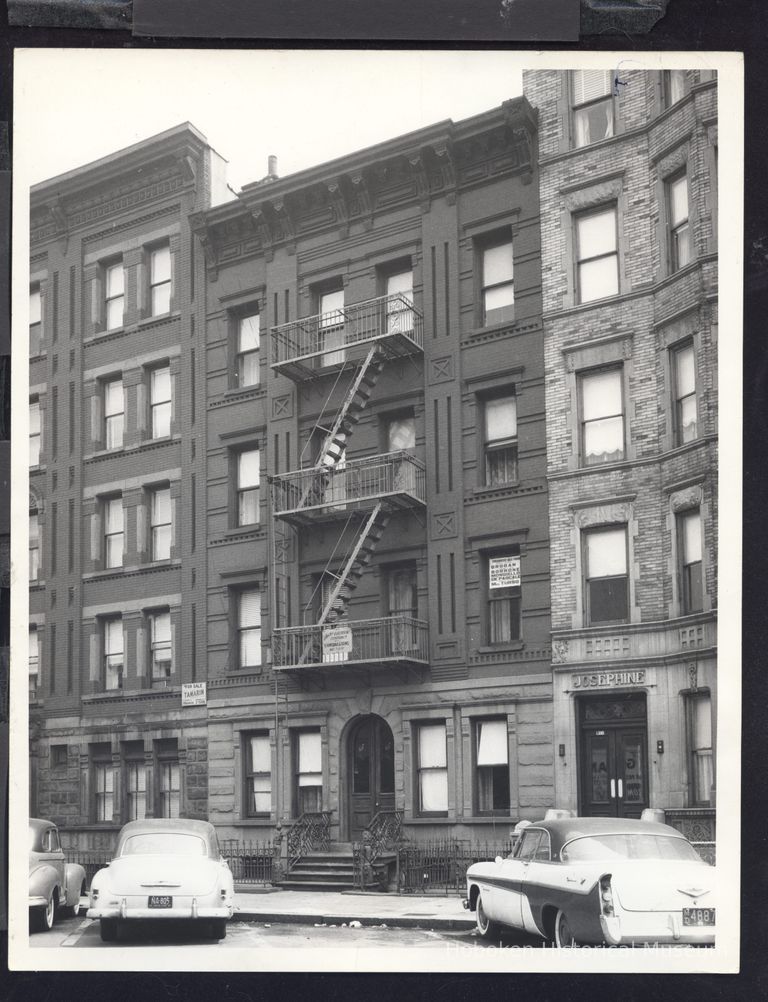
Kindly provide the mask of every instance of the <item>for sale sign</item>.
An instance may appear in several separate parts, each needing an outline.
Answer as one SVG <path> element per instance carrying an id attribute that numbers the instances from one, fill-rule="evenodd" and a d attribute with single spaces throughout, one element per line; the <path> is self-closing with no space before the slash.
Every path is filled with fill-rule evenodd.
<path id="1" fill-rule="evenodd" d="M 207 682 L 182 683 L 182 706 L 195 706 L 206 705 L 207 699 Z"/>
<path id="2" fill-rule="evenodd" d="M 514 587 L 519 587 L 521 582 L 520 575 L 520 556 L 508 556 L 504 557 L 491 558 L 489 562 L 489 589 L 494 589 Z"/>

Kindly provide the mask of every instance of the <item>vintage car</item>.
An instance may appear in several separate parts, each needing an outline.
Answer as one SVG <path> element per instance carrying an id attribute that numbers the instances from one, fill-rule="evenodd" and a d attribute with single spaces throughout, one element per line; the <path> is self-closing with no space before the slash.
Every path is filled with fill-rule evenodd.
<path id="1" fill-rule="evenodd" d="M 57 913 L 75 917 L 79 915 L 81 898 L 86 892 L 86 877 L 84 868 L 78 864 L 67 862 L 61 844 L 58 829 L 52 822 L 41 819 L 29 819 L 29 912 L 31 928 L 38 930 L 51 930 Z"/>
<path id="2" fill-rule="evenodd" d="M 213 939 L 223 939 L 226 934 L 227 922 L 234 910 L 233 877 L 227 862 L 221 855 L 215 829 L 209 822 L 186 819 L 149 819 L 127 823 L 121 830 L 114 858 L 107 866 L 96 873 L 91 883 L 88 918 L 99 919 L 102 941 L 116 941 L 120 923 L 160 919 L 193 920 L 200 923 Z"/>
<path id="3" fill-rule="evenodd" d="M 540 936 L 562 947 L 584 944 L 713 944 L 715 937 L 715 869 L 704 862 L 681 833 L 666 825 L 646 821 L 575 817 L 533 823 L 524 828 L 511 857 L 473 864 L 467 871 L 467 898 L 463 905 L 476 913 L 477 931 L 485 938 L 496 937 L 501 925 Z"/>

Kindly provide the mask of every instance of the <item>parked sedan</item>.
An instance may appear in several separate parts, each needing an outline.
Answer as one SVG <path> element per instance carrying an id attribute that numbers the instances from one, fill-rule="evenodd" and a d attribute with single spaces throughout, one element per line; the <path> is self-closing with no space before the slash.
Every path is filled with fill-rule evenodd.
<path id="1" fill-rule="evenodd" d="M 511 857 L 472 865 L 467 872 L 467 898 L 464 905 L 475 912 L 478 932 L 487 939 L 496 936 L 502 925 L 553 940 L 558 947 L 592 944 L 616 945 L 650 943 L 713 944 L 715 939 L 714 868 L 702 861 L 691 844 L 678 831 L 666 825 L 642 821 L 593 818 L 568 818 L 534 823 L 525 828 Z"/>
<path id="2" fill-rule="evenodd" d="M 214 826 L 207 822 L 185 819 L 150 819 L 127 823 L 121 830 L 114 859 L 95 875 L 91 884 L 88 917 L 100 920 L 101 940 L 108 942 L 116 940 L 120 923 L 151 919 L 186 919 L 202 923 L 212 939 L 223 939 L 226 934 L 226 924 L 234 909 L 233 877 L 228 865 L 221 855 Z"/>
<path id="3" fill-rule="evenodd" d="M 84 868 L 79 864 L 67 863 L 61 844 L 58 829 L 54 823 L 41 819 L 29 819 L 29 905 L 30 925 L 32 929 L 48 930 L 52 928 L 57 912 L 76 917 L 80 912 L 80 900 L 86 889 L 86 877 Z"/>

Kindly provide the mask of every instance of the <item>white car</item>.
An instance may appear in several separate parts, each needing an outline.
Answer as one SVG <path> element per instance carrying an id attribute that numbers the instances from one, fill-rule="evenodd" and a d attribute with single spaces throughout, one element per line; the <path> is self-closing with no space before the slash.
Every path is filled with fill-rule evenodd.
<path id="1" fill-rule="evenodd" d="M 649 943 L 711 945 L 715 940 L 715 869 L 704 862 L 681 833 L 666 825 L 636 820 L 593 818 L 561 819 L 534 823 L 525 828 L 511 857 L 473 864 L 468 870 L 465 906 L 476 913 L 477 931 L 485 938 L 497 937 L 501 925 L 540 936 L 562 947 L 584 944 L 628 945 Z"/>
<path id="2" fill-rule="evenodd" d="M 222 939 L 234 910 L 233 877 L 227 862 L 221 856 L 215 829 L 209 822 L 184 819 L 149 819 L 127 823 L 121 830 L 114 859 L 95 874 L 91 884 L 87 917 L 100 920 L 101 939 L 106 942 L 117 940 L 119 924 L 144 920 L 193 920 L 203 924 L 211 938 Z"/>

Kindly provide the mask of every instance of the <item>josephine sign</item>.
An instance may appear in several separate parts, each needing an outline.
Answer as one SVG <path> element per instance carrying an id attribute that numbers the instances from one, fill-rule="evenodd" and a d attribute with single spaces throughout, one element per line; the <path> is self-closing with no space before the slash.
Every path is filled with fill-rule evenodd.
<path id="1" fill-rule="evenodd" d="M 586 674 L 575 674 L 571 676 L 571 684 L 574 689 L 610 687 L 645 684 L 646 674 L 645 670 L 605 672 Z"/>

